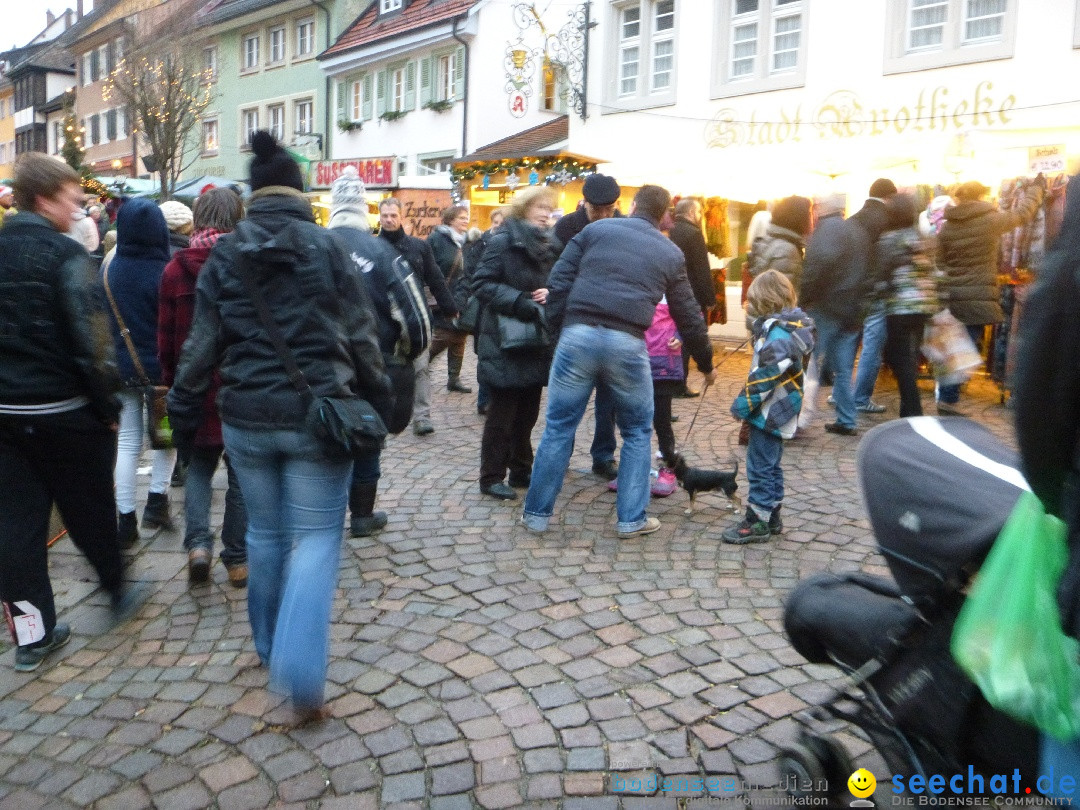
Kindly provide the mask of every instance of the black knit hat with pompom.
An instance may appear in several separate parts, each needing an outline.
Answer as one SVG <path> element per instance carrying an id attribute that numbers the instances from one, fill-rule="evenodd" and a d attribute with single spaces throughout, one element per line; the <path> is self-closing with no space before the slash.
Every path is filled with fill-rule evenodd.
<path id="1" fill-rule="evenodd" d="M 279 146 L 272 134 L 264 130 L 258 130 L 252 137 L 251 146 L 254 153 L 249 169 L 251 190 L 254 191 L 267 186 L 287 186 L 304 192 L 304 180 L 298 164 Z"/>

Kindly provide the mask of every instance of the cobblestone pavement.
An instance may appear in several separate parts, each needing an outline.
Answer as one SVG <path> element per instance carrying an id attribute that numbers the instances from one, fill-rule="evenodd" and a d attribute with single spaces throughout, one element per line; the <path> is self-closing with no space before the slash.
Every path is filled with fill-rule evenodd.
<path id="1" fill-rule="evenodd" d="M 326 693 L 332 719 L 296 730 L 286 703 L 269 691 L 250 639 L 244 591 L 231 590 L 219 563 L 209 586 L 189 588 L 179 532 L 144 538 L 132 564 L 132 576 L 152 581 L 157 592 L 134 621 L 104 635 L 106 601 L 68 539 L 54 546 L 50 559 L 61 617 L 74 625 L 73 641 L 33 674 L 14 673 L 12 651 L 0 653 L 0 808 L 258 808 L 270 806 L 341 808 L 674 807 L 702 804 L 687 798 L 716 796 L 709 806 L 736 807 L 776 800 L 778 747 L 795 738 L 795 714 L 825 697 L 836 670 L 806 664 L 787 642 L 781 626 L 783 597 L 799 579 L 819 570 L 885 572 L 873 544 L 855 479 L 855 438 L 827 435 L 819 425 L 785 449 L 785 534 L 765 544 L 737 547 L 720 544 L 719 534 L 734 518 L 721 495 L 703 494 L 691 515 L 683 491 L 650 505 L 664 525 L 655 534 L 624 541 L 614 535 L 614 496 L 589 470 L 590 413 L 583 427 L 550 532 L 538 538 L 516 525 L 519 507 L 483 497 L 476 484 L 481 426 L 474 397 L 437 391 L 434 435 L 394 437 L 385 450 L 379 507 L 390 513 L 390 526 L 377 537 L 345 541 Z M 748 357 L 739 353 L 720 367 L 720 379 L 703 400 L 676 400 L 676 436 L 681 445 L 699 402 L 702 407 L 684 452 L 699 466 L 724 466 L 744 456 L 728 407 L 745 374 Z M 969 402 L 978 419 L 1009 440 L 1010 418 L 989 381 L 979 381 Z M 687 778 L 687 790 L 618 795 L 613 787 L 650 775 Z M 858 763 L 882 773 L 881 761 L 864 740 L 847 731 L 840 736 Z M 883 379 L 877 399 L 897 413 L 896 385 Z M 735 793 L 717 788 L 724 775 L 738 779 Z M 863 428 L 884 421 L 889 414 L 864 419 Z"/>

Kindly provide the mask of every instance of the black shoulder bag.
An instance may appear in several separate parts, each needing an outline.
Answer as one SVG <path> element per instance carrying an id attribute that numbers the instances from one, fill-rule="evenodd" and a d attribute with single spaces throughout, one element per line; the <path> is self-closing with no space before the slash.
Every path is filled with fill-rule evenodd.
<path id="1" fill-rule="evenodd" d="M 368 401 L 354 394 L 316 397 L 284 339 L 279 326 L 273 319 L 265 300 L 242 258 L 240 275 L 255 305 L 259 318 L 285 367 L 290 380 L 307 405 L 305 425 L 322 444 L 328 457 L 335 460 L 373 455 L 382 449 L 388 431 L 380 416 Z"/>

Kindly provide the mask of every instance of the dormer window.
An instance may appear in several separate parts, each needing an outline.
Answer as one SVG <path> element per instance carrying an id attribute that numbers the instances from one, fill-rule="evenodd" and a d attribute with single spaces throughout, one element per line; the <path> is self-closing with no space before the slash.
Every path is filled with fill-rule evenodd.
<path id="1" fill-rule="evenodd" d="M 384 14 L 395 11 L 400 10 L 403 4 L 403 0 L 380 0 L 380 13 Z"/>

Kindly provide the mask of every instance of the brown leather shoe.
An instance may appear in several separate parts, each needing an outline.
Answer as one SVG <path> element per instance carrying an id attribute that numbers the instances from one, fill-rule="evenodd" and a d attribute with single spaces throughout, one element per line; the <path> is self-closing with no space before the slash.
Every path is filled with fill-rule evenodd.
<path id="1" fill-rule="evenodd" d="M 194 548 L 189 551 L 188 556 L 188 567 L 189 581 L 194 584 L 201 584 L 207 582 L 209 578 L 210 563 L 211 557 L 210 552 L 204 548 Z"/>
<path id="2" fill-rule="evenodd" d="M 229 584 L 238 589 L 246 587 L 248 579 L 248 567 L 246 563 L 240 563 L 229 566 L 226 566 Z"/>

